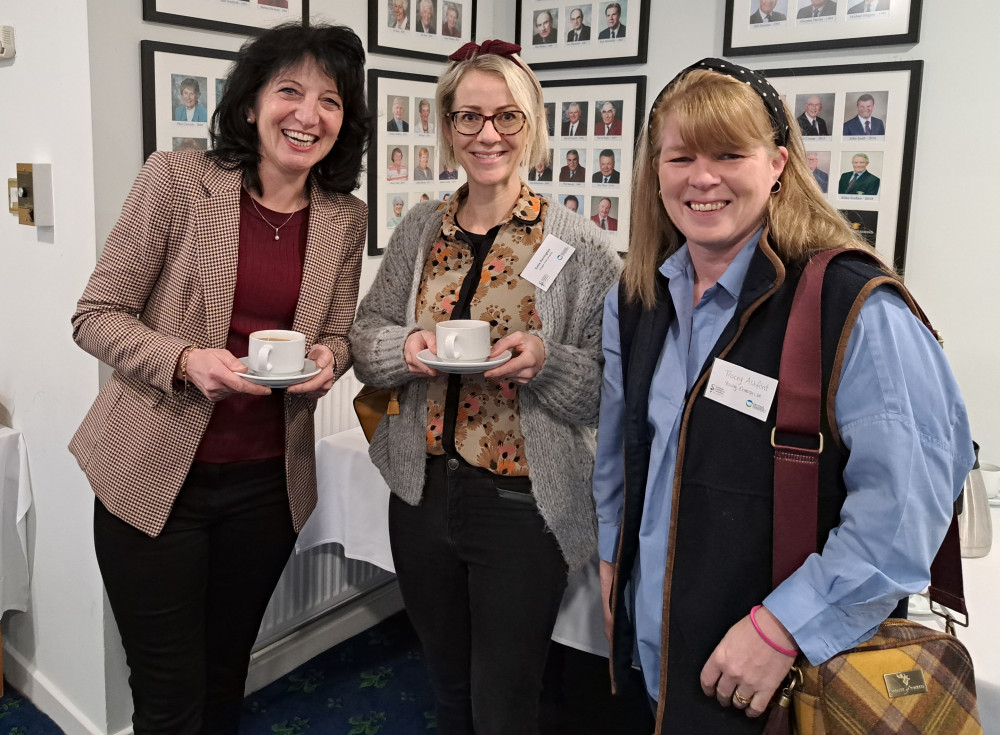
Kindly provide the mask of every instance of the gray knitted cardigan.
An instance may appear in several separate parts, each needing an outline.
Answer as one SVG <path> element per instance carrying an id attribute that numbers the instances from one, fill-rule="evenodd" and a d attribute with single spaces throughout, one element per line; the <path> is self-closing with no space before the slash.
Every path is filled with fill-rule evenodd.
<path id="1" fill-rule="evenodd" d="M 536 306 L 542 326 L 538 334 L 545 344 L 545 363 L 530 383 L 519 387 L 521 425 L 534 498 L 549 530 L 554 534 L 570 570 L 582 567 L 596 550 L 596 521 L 592 491 L 592 478 L 603 363 L 601 344 L 604 297 L 619 276 L 620 261 L 606 234 L 589 221 L 550 200 L 544 229 L 577 249 L 548 291 L 536 290 Z M 444 204 L 431 201 L 415 205 L 394 231 L 372 288 L 361 302 L 350 336 L 356 376 L 367 385 L 378 387 L 400 386 L 400 415 L 383 417 L 371 443 L 369 454 L 392 491 L 409 504 L 417 505 L 422 497 L 426 456 L 426 381 L 409 372 L 403 357 L 404 340 L 416 329 L 415 304 L 427 254 L 439 235 Z"/>

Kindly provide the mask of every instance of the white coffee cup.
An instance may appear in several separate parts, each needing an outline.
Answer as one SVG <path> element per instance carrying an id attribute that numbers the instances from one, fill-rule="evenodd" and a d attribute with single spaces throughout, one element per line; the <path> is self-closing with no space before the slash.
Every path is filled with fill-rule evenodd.
<path id="1" fill-rule="evenodd" d="M 267 376 L 287 375 L 301 373 L 304 367 L 305 349 L 305 334 L 290 330 L 261 330 L 249 334 L 249 361 L 251 370 L 260 375 Z"/>
<path id="2" fill-rule="evenodd" d="M 980 462 L 980 470 L 983 480 L 987 497 L 992 500 L 1000 497 L 1000 466 L 990 463 Z"/>
<path id="3" fill-rule="evenodd" d="M 468 362 L 485 360 L 491 351 L 490 338 L 490 325 L 488 321 L 471 320 L 454 320 L 439 322 L 436 326 L 437 356 L 442 360 Z"/>

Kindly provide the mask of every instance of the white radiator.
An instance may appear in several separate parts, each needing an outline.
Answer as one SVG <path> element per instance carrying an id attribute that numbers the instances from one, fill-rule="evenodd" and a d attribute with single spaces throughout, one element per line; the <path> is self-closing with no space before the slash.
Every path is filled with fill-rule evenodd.
<path id="1" fill-rule="evenodd" d="M 291 556 L 269 604 L 257 640 L 247 690 L 254 690 L 281 676 L 331 645 L 359 632 L 359 625 L 370 625 L 401 608 L 395 592 L 371 594 L 394 580 L 393 575 L 365 562 L 347 559 L 338 544 L 328 544 Z M 350 370 L 338 380 L 326 397 L 319 401 L 315 414 L 315 432 L 318 439 L 359 425 L 351 401 L 362 385 Z M 358 598 L 367 594 L 373 601 L 373 609 L 364 614 L 351 613 L 342 624 L 337 623 L 336 609 L 344 608 L 353 601 L 356 607 L 364 608 L 365 601 Z M 330 623 L 318 620 L 324 617 L 333 621 L 332 628 L 340 627 L 341 631 L 332 630 Z M 319 632 L 311 636 L 304 629 L 308 627 Z"/>
<path id="2" fill-rule="evenodd" d="M 360 425 L 353 408 L 353 399 L 363 385 L 355 376 L 351 368 L 336 382 L 330 392 L 322 399 L 318 403 L 315 414 L 315 431 L 317 440 L 323 437 Z"/>

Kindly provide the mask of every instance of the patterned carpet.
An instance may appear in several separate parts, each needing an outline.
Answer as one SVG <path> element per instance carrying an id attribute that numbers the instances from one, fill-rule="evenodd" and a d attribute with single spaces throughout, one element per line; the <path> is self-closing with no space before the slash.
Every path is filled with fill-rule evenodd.
<path id="1" fill-rule="evenodd" d="M 432 693 L 418 641 L 404 613 L 399 614 L 325 652 L 246 699 L 241 735 L 417 735 L 437 732 Z M 611 698 L 607 688 L 607 660 L 553 643 L 542 704 L 541 727 L 542 735 L 648 735 L 653 729 L 645 695 L 637 679 L 622 697 Z M 10 686 L 0 701 L 0 735 L 60 735 L 62 731 Z"/>

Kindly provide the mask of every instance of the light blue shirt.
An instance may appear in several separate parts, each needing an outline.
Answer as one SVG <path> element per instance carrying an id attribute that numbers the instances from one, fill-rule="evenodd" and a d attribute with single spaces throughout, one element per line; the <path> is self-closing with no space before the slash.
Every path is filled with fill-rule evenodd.
<path id="1" fill-rule="evenodd" d="M 954 502 L 973 463 L 972 440 L 965 407 L 941 347 L 891 288 L 877 288 L 865 302 L 849 340 L 835 402 L 836 424 L 850 454 L 844 474 L 847 493 L 839 526 L 832 531 L 821 554 L 815 554 L 762 601 L 788 629 L 807 658 L 814 664 L 868 639 L 904 595 L 920 592 L 929 583 L 928 569 L 950 521 Z M 737 299 L 759 238 L 759 232 L 739 252 L 717 283 L 693 306 L 694 270 L 685 244 L 659 268 L 667 278 L 676 316 L 669 329 L 650 387 L 649 412 L 652 446 L 637 560 L 631 587 L 639 662 L 651 697 L 658 696 L 660 667 L 660 627 L 673 479 L 685 396 L 737 306 Z M 622 446 L 623 397 L 618 319 L 618 287 L 606 297 L 603 326 L 604 376 L 594 482 L 601 560 L 615 561 L 624 489 Z M 725 446 L 719 445 L 719 460 L 725 461 Z"/>

